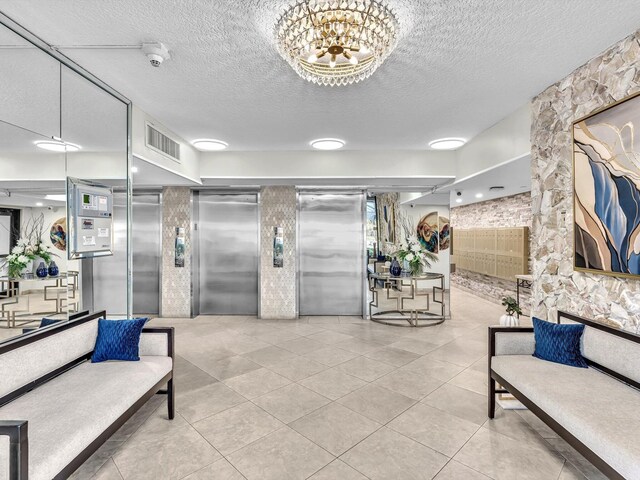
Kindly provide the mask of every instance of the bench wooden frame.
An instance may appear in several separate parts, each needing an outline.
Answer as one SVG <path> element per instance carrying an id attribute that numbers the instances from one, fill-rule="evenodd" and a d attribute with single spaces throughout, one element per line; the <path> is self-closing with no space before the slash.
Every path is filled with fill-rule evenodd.
<path id="1" fill-rule="evenodd" d="M 61 471 L 53 479 L 58 480 L 66 479 L 76 470 L 138 410 L 152 397 L 156 394 L 167 394 L 168 419 L 173 419 L 175 415 L 175 397 L 172 368 L 169 372 L 103 432 Z M 28 480 L 28 422 L 23 420 L 15 421 L 0 421 L 0 435 L 9 435 L 10 451 L 10 465 L 9 480 Z M 70 321 L 48 327 L 44 330 L 32 332 L 0 345 L 0 355 L 10 351 L 59 333 L 90 321 L 106 317 L 106 312 L 102 311 L 91 315 L 84 313 L 70 317 Z M 0 398 L 0 407 L 31 391 L 76 366 L 90 359 L 92 352 L 79 357 L 51 372 L 42 376 L 26 385 L 15 390 Z M 174 327 L 152 327 L 143 329 L 143 333 L 162 333 L 167 335 L 168 347 L 168 356 L 174 359 Z M 166 390 L 162 389 L 166 385 Z"/>
<path id="2" fill-rule="evenodd" d="M 548 426 L 609 478 L 616 480 L 625 480 L 623 476 L 583 443 L 573 435 L 542 409 L 523 394 L 506 380 L 491 369 L 491 359 L 495 354 L 496 341 L 495 337 L 496 333 L 534 332 L 532 327 L 502 327 L 490 326 L 489 330 L 488 379 L 488 418 L 494 418 L 496 401 L 495 395 L 499 393 L 510 393 Z M 640 336 L 600 323 L 558 310 L 557 319 L 558 325 L 564 319 L 583 324 L 636 343 L 640 343 Z M 590 367 L 595 368 L 632 387 L 640 389 L 640 383 L 621 374 L 589 360 L 585 359 Z M 498 382 L 505 389 L 499 390 L 495 387 Z"/>

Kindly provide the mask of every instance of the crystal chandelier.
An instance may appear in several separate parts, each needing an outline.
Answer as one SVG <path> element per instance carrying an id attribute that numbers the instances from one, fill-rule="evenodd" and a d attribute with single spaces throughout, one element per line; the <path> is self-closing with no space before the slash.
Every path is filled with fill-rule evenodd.
<path id="1" fill-rule="evenodd" d="M 398 33 L 398 22 L 394 13 L 385 4 L 375 0 L 308 0 L 300 1 L 286 10 L 275 25 L 275 33 L 280 53 L 300 76 L 309 81 L 324 85 L 344 85 L 358 82 L 368 77 L 380 66 L 395 47 Z"/>

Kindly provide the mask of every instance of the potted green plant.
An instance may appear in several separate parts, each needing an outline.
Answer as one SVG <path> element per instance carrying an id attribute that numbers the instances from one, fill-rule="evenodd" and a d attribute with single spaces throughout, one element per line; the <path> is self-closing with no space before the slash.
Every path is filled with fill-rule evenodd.
<path id="1" fill-rule="evenodd" d="M 506 313 L 500 317 L 500 325 L 507 326 L 519 326 L 519 319 L 516 315 L 522 314 L 521 308 L 518 303 L 514 298 L 510 296 L 502 297 L 502 305 L 506 307 Z"/>

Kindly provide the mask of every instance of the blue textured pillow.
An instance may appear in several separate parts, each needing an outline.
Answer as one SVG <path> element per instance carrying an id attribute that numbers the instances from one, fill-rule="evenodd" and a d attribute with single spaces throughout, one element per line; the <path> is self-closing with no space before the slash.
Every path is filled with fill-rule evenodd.
<path id="1" fill-rule="evenodd" d="M 58 323 L 62 320 L 56 319 L 45 318 L 47 317 L 43 318 L 42 318 L 39 328 L 41 328 Z"/>
<path id="2" fill-rule="evenodd" d="M 94 350 L 91 359 L 92 364 L 109 360 L 139 361 L 139 344 L 141 332 L 148 318 L 140 318 L 131 320 L 106 320 L 100 319 L 98 322 L 98 333 Z"/>
<path id="3" fill-rule="evenodd" d="M 584 325 L 578 324 L 555 324 L 538 319 L 534 317 L 533 321 L 535 341 L 535 350 L 533 356 L 544 360 L 571 366 L 583 368 L 588 368 L 588 364 L 582 356 L 580 348 L 580 342 L 584 329 Z"/>

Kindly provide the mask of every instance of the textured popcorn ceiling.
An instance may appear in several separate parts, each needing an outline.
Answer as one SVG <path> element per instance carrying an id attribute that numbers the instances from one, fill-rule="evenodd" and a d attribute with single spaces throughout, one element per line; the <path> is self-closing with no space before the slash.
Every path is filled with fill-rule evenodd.
<path id="1" fill-rule="evenodd" d="M 473 137 L 528 101 L 539 92 L 638 27 L 640 18 L 637 0 L 508 0 L 387 0 L 398 13 L 403 30 L 397 50 L 373 76 L 360 84 L 339 88 L 320 87 L 301 80 L 277 53 L 269 30 L 288 2 L 276 0 L 137 0 L 128 2 L 111 0 L 0 0 L 0 10 L 53 44 L 135 44 L 145 41 L 163 41 L 174 57 L 159 69 L 152 68 L 137 50 L 62 50 L 188 140 L 204 137 L 224 138 L 234 150 L 303 150 L 311 138 L 337 136 L 347 139 L 349 149 L 424 149 L 429 140 L 444 136 Z"/>

